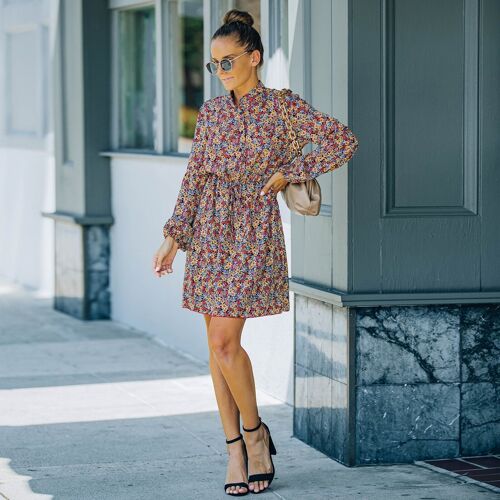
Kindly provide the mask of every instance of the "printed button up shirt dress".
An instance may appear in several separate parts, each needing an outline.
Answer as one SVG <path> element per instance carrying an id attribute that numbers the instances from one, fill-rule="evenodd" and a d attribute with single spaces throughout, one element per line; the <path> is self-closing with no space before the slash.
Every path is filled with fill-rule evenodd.
<path id="1" fill-rule="evenodd" d="M 233 93 L 206 100 L 199 109 L 192 148 L 173 213 L 163 227 L 163 237 L 171 236 L 186 254 L 182 307 L 215 316 L 240 317 L 257 317 L 289 311 L 289 292 L 286 248 L 277 196 L 271 189 L 261 197 L 260 191 L 275 172 L 281 171 L 289 183 L 301 182 L 341 166 L 351 158 L 358 146 L 357 138 L 348 127 L 336 119 L 315 109 L 296 93 L 288 90 L 284 99 L 292 126 L 302 147 L 310 142 L 318 146 L 306 155 L 296 157 L 282 116 L 276 90 L 267 87 L 260 81 L 235 104 Z"/>

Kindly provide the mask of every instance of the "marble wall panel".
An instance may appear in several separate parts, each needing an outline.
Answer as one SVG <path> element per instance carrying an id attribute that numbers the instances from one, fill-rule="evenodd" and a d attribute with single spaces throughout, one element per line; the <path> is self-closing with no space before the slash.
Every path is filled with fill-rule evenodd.
<path id="1" fill-rule="evenodd" d="M 331 457 L 346 464 L 349 449 L 355 448 L 355 464 L 408 463 L 418 460 L 500 452 L 500 304 L 438 305 L 359 307 L 355 309 L 354 322 L 349 332 L 349 308 L 342 308 L 296 294 L 296 402 L 294 427 L 296 436 Z M 355 351 L 348 360 L 348 335 L 354 335 Z M 355 432 L 349 436 L 348 415 L 352 415 Z M 353 388 L 355 401 L 348 401 L 349 383 Z"/>
<path id="2" fill-rule="evenodd" d="M 362 464 L 379 463 L 404 463 L 431 458 L 456 457 L 459 451 L 459 426 L 460 392 L 459 383 L 452 384 L 433 384 L 375 385 L 358 387 L 356 394 L 356 449 L 357 461 Z"/>
<path id="3" fill-rule="evenodd" d="M 481 382 L 500 383 L 500 304 L 483 304 L 481 305 L 462 305 L 461 310 L 461 340 L 462 382 Z"/>
<path id="4" fill-rule="evenodd" d="M 496 454 L 500 453 L 500 385 L 487 382 L 480 382 L 476 383 L 464 383 L 461 388 L 462 394 L 461 417 L 461 455 L 489 454 Z"/>
<path id="5" fill-rule="evenodd" d="M 359 308 L 356 315 L 356 368 L 357 384 L 395 384 L 425 382 L 429 383 L 446 382 L 458 382 L 460 377 L 459 350 L 459 321 L 458 306 L 403 306 L 391 307 Z"/>

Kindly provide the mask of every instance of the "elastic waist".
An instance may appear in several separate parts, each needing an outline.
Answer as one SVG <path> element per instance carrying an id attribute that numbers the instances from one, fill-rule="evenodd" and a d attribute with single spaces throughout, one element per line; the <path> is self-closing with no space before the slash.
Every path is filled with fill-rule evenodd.
<path id="1" fill-rule="evenodd" d="M 250 189 L 261 189 L 264 184 L 265 186 L 265 181 L 261 180 L 232 179 L 224 176 L 214 176 L 216 183 L 236 187 L 241 187 L 241 189 L 249 190 Z"/>

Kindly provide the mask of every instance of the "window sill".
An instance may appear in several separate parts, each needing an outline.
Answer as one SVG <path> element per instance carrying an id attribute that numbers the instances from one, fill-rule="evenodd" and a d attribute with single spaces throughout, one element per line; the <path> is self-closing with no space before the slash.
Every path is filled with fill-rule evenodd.
<path id="1" fill-rule="evenodd" d="M 152 152 L 142 151 L 116 150 L 110 150 L 106 151 L 102 151 L 98 154 L 101 156 L 115 158 L 126 158 L 149 159 L 154 160 L 160 158 L 189 158 L 190 153 L 182 153 L 178 152 L 164 153 L 164 154 Z"/>

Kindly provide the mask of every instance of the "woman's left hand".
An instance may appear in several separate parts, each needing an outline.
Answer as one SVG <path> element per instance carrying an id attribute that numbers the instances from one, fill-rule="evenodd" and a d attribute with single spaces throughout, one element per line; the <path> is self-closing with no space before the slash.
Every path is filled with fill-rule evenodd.
<path id="1" fill-rule="evenodd" d="M 277 195 L 279 191 L 284 189 L 288 183 L 284 178 L 283 174 L 280 172 L 275 172 L 270 178 L 266 184 L 263 188 L 260 194 L 263 195 L 267 193 L 271 189 L 273 193 Z"/>

